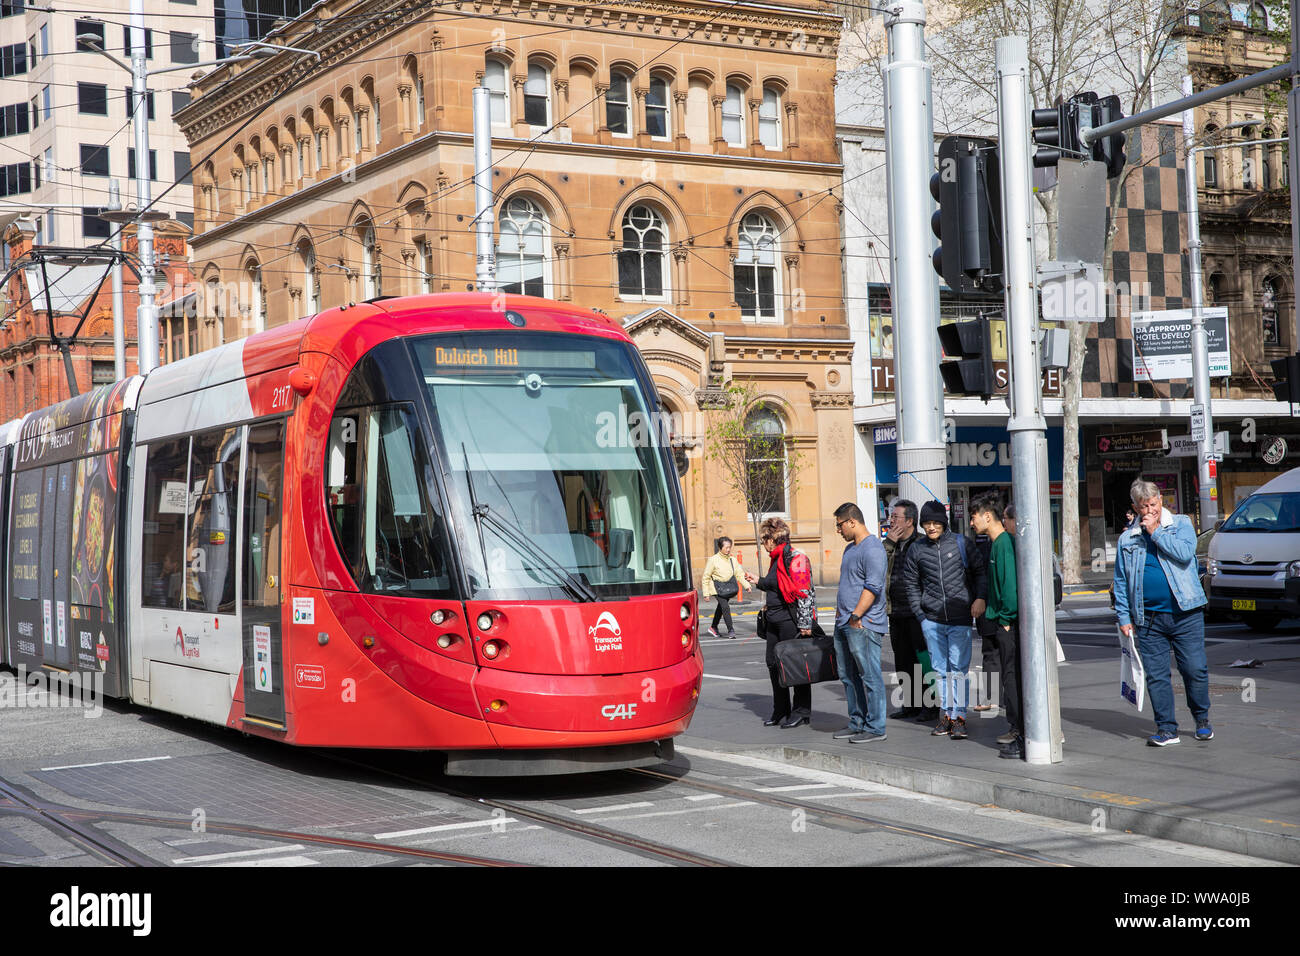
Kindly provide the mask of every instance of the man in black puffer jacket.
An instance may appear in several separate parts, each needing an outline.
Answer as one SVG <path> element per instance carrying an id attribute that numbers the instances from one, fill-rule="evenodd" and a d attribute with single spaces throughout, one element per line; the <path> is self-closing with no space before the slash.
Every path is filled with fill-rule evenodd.
<path id="1" fill-rule="evenodd" d="M 964 540 L 949 530 L 946 509 L 939 501 L 928 501 L 921 507 L 920 520 L 924 534 L 909 549 L 905 559 L 903 578 L 910 608 L 921 624 L 933 667 L 938 675 L 941 717 L 932 735 L 966 739 L 967 679 L 972 646 L 971 621 L 971 600 Z"/>

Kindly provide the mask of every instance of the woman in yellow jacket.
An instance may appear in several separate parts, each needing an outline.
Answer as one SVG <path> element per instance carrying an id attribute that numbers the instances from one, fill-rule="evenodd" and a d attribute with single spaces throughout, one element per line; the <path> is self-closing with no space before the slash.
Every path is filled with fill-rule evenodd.
<path id="1" fill-rule="evenodd" d="M 702 593 L 703 599 L 716 598 L 717 604 L 709 633 L 715 637 L 720 636 L 717 627 L 720 620 L 725 620 L 728 638 L 735 638 L 729 602 L 738 595 L 740 583 L 744 575 L 743 569 L 732 555 L 733 543 L 730 538 L 721 537 L 715 540 L 716 553 L 708 560 L 703 574 Z"/>

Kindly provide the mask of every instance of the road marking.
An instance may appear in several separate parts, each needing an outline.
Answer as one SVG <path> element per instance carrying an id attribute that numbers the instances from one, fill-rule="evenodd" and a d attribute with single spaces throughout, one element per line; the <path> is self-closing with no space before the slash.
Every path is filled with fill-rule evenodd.
<path id="1" fill-rule="evenodd" d="M 752 801 L 743 801 L 734 803 L 713 805 L 706 807 L 695 807 L 679 810 L 662 811 L 640 814 L 631 814 L 626 816 L 608 819 L 615 820 L 646 819 L 647 818 L 678 815 L 700 812 L 753 806 L 757 805 Z"/>
<path id="2" fill-rule="evenodd" d="M 42 767 L 41 772 L 50 771 L 96 767 L 110 765 L 157 761 L 171 759 L 171 756 L 155 756 L 157 757 L 138 758 L 74 765 L 70 765 L 51 767 Z"/>
<path id="3" fill-rule="evenodd" d="M 624 804 L 587 808 L 583 809 L 576 809 L 572 812 L 581 815 L 595 813 L 610 812 L 614 812 L 632 809 L 638 809 L 655 806 L 652 802 L 635 802 Z"/>
<path id="4" fill-rule="evenodd" d="M 514 817 L 501 817 L 484 820 L 441 825 L 416 829 L 375 834 L 375 839 L 395 839 L 430 833 L 473 828 L 518 822 Z"/>
<path id="5" fill-rule="evenodd" d="M 806 784 L 776 787 L 759 787 L 755 788 L 756 792 L 767 793 L 778 793 L 817 789 L 830 789 L 836 785 L 829 783 L 813 783 L 811 784 Z"/>
<path id="6" fill-rule="evenodd" d="M 257 856 L 263 856 L 275 853 L 287 853 L 306 849 L 303 845 L 296 844 L 287 846 L 278 846 L 247 850 L 178 858 L 173 860 L 173 864 L 199 863 L 238 858 Z"/>
<path id="7" fill-rule="evenodd" d="M 684 797 L 688 801 L 697 802 L 722 799 L 722 795 L 718 794 L 704 794 L 700 795 L 692 795 Z"/>
<path id="8" fill-rule="evenodd" d="M 296 856 L 280 857 L 265 859 L 232 861 L 214 864 L 214 868 L 243 866 L 256 867 L 298 867 L 314 865 L 319 865 L 320 861 L 301 855 Z"/>
<path id="9" fill-rule="evenodd" d="M 736 681 L 748 681 L 754 678 L 735 677 L 723 675 L 710 674 L 706 673 L 701 676 L 708 678 Z"/>

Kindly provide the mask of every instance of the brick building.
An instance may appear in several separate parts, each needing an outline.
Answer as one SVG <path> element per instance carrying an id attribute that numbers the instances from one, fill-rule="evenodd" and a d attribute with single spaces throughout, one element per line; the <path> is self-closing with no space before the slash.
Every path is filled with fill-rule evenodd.
<path id="1" fill-rule="evenodd" d="M 329 0 L 268 34 L 268 42 L 318 51 L 322 59 L 291 52 L 215 70 L 192 86 L 193 101 L 176 115 L 191 144 L 195 193 L 194 269 L 204 294 L 200 349 L 337 304 L 385 295 L 464 290 L 475 272 L 471 89 L 482 84 L 492 91 L 497 274 L 502 287 L 594 307 L 623 320 L 641 348 L 687 452 L 683 481 L 694 557 L 699 563 L 718 534 L 753 541 L 743 502 L 729 501 L 720 478 L 699 454 L 709 404 L 726 380 L 751 381 L 766 405 L 753 427 L 781 435 L 786 453 L 806 463 L 780 511 L 791 517 L 796 543 L 836 570 L 840 543 L 829 514 L 852 495 L 850 344 L 844 313 L 837 188 L 842 175 L 834 137 L 833 86 L 839 19 L 818 3 L 732 4 L 688 1 L 537 6 L 492 2 L 437 10 L 408 0 Z"/>

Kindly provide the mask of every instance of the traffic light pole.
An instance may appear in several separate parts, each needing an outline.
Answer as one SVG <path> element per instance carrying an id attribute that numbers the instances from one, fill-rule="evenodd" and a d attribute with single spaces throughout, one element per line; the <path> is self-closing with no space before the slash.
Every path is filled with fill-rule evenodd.
<path id="1" fill-rule="evenodd" d="M 1041 409 L 1041 377 L 1039 361 L 1030 143 L 1031 138 L 1027 40 L 1023 37 L 1003 37 L 996 40 L 997 90 L 1004 237 L 1005 313 L 1009 340 L 1011 417 L 1007 426 L 1011 436 L 1013 495 L 1017 512 L 1016 559 L 1025 736 L 1024 751 L 1028 764 L 1044 764 L 1062 761 L 1059 692 L 1057 676 L 1054 595 L 1049 585 L 1052 580 L 1046 425 Z"/>
<path id="2" fill-rule="evenodd" d="M 935 332 L 938 322 L 938 281 L 932 267 L 933 242 L 929 233 L 934 204 L 928 187 L 934 152 L 930 68 L 925 58 L 924 33 L 926 18 L 924 3 L 907 0 L 892 7 L 886 18 L 888 61 L 884 71 L 887 190 L 891 260 L 891 301 L 894 312 L 899 494 L 919 504 L 932 498 L 948 505 L 939 342 Z"/>
<path id="3" fill-rule="evenodd" d="M 1195 143 L 1194 110 L 1186 109 L 1182 115 L 1184 142 L 1189 272 L 1192 313 L 1191 345 L 1193 373 L 1193 405 L 1191 415 L 1192 434 L 1196 437 L 1201 532 L 1212 529 L 1218 517 L 1217 468 L 1214 458 L 1214 433 L 1208 353 L 1208 334 L 1204 322 L 1202 264 L 1198 201 L 1198 180 L 1193 151 Z M 1183 77 L 1182 91 L 1186 98 L 1193 94 L 1191 75 Z"/>

